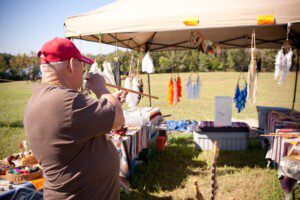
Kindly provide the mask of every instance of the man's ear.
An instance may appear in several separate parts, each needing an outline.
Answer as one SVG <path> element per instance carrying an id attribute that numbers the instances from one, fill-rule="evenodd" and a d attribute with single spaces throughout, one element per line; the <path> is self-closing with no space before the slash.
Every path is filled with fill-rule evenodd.
<path id="1" fill-rule="evenodd" d="M 76 71 L 76 62 L 75 64 L 76 60 L 73 58 L 71 58 L 69 62 L 69 64 L 68 68 L 73 75 Z"/>

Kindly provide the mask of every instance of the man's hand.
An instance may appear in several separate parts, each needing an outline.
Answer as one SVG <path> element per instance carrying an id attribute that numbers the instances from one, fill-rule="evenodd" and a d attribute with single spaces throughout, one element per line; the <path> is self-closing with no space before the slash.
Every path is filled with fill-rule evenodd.
<path id="1" fill-rule="evenodd" d="M 99 99 L 103 94 L 108 94 L 109 92 L 106 87 L 105 85 L 105 81 L 104 77 L 99 74 L 96 74 L 88 73 L 85 78 L 87 82 L 86 83 L 86 88 L 90 90 L 96 94 Z"/>
<path id="2" fill-rule="evenodd" d="M 126 97 L 128 93 L 127 91 L 121 90 L 119 91 L 112 94 L 112 95 L 119 100 L 122 105 L 126 100 Z"/>

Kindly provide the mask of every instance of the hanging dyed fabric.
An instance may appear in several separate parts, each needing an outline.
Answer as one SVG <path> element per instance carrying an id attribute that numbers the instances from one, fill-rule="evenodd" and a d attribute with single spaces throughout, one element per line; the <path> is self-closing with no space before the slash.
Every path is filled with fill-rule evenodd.
<path id="1" fill-rule="evenodd" d="M 129 77 L 131 76 L 129 76 L 125 79 L 124 84 L 125 88 L 133 90 L 139 92 L 143 93 L 143 85 L 142 80 L 137 76 Z M 132 93 L 128 93 L 126 97 L 126 101 L 128 105 L 130 108 L 135 107 L 137 106 L 141 99 L 141 95 L 139 94 Z"/>
<path id="2" fill-rule="evenodd" d="M 288 40 L 287 41 L 283 47 L 278 51 L 275 62 L 275 67 L 274 78 L 277 82 L 277 84 L 282 84 L 285 80 L 289 72 L 290 68 L 292 64 L 293 52 L 289 43 Z"/>
<path id="3" fill-rule="evenodd" d="M 199 99 L 200 95 L 201 87 L 201 83 L 200 78 L 198 72 L 197 75 L 196 81 L 192 81 L 191 76 L 192 75 L 190 75 L 186 84 L 186 88 L 187 96 L 188 99 Z"/>
<path id="4" fill-rule="evenodd" d="M 250 64 L 248 70 L 248 97 L 251 103 L 255 104 L 256 100 L 257 86 L 257 82 L 258 76 L 257 71 L 256 54 L 257 49 L 256 51 L 255 38 L 255 34 L 253 31 L 252 35 L 251 46 L 251 59 Z"/>
<path id="5" fill-rule="evenodd" d="M 168 94 L 167 99 L 170 106 L 174 105 L 173 104 L 174 92 L 174 87 L 173 78 L 171 77 L 169 82 L 168 85 Z"/>
<path id="6" fill-rule="evenodd" d="M 177 82 L 176 80 L 177 90 L 178 102 L 180 102 L 180 98 L 182 97 L 182 92 L 181 79 L 179 75 L 178 74 Z"/>
<path id="7" fill-rule="evenodd" d="M 103 72 L 102 72 L 105 79 L 107 83 L 109 83 L 113 85 L 116 85 L 116 82 L 112 71 L 111 64 L 108 62 L 104 61 L 102 65 L 103 67 Z"/>
<path id="8" fill-rule="evenodd" d="M 125 88 L 131 89 L 138 92 L 143 93 L 143 83 L 141 78 L 139 75 L 139 63 L 140 65 L 139 59 L 138 59 L 136 71 L 136 74 L 132 73 L 131 70 L 131 69 L 133 65 L 133 53 L 130 65 L 129 74 L 126 78 L 124 84 Z M 126 97 L 126 101 L 128 105 L 130 108 L 135 107 L 137 106 L 141 99 L 141 95 L 139 94 L 132 93 L 128 93 Z"/>
<path id="9" fill-rule="evenodd" d="M 247 83 L 244 77 L 244 74 L 243 77 L 244 83 L 244 87 L 245 88 L 241 89 L 240 82 L 241 78 L 240 80 L 240 74 L 238 79 L 236 88 L 234 98 L 235 106 L 238 111 L 239 114 L 243 109 L 244 109 L 246 105 L 247 93 Z"/>
<path id="10" fill-rule="evenodd" d="M 173 88 L 174 86 L 173 92 L 174 90 L 173 95 L 174 93 L 173 98 L 173 105 L 176 105 L 178 102 L 178 92 L 177 83 L 177 79 L 176 76 L 173 80 Z"/>
<path id="11" fill-rule="evenodd" d="M 114 61 L 114 77 L 117 85 L 120 86 L 121 86 L 121 80 L 120 73 L 121 75 L 120 70 L 120 64 L 119 59 L 120 58 L 116 57 L 114 59 L 115 63 Z"/>

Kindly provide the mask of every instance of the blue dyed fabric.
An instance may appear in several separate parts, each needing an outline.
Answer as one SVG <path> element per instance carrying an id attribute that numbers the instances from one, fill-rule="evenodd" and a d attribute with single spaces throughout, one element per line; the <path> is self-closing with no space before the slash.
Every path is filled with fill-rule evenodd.
<path id="1" fill-rule="evenodd" d="M 173 131 L 179 131 L 188 132 L 192 132 L 193 128 L 193 127 L 197 125 L 197 121 L 193 120 L 192 121 L 190 120 L 181 120 L 177 121 L 170 120 L 166 121 L 166 125 L 167 123 L 168 130 Z"/>

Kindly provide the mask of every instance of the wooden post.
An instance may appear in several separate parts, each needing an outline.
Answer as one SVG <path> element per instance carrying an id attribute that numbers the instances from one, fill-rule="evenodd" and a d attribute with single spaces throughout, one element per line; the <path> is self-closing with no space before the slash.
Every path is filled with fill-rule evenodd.
<path id="1" fill-rule="evenodd" d="M 213 154 L 214 156 L 212 164 L 211 179 L 212 182 L 211 187 L 212 187 L 211 190 L 211 200 L 215 200 L 216 194 L 218 187 L 217 183 L 217 179 L 216 175 L 217 177 L 216 168 L 217 158 L 219 154 L 219 150 L 218 143 L 216 140 L 214 143 Z"/>
<path id="2" fill-rule="evenodd" d="M 197 200 L 204 200 L 204 198 L 199 189 L 198 182 L 196 181 L 194 181 L 194 191 L 195 195 L 194 199 Z"/>
<path id="3" fill-rule="evenodd" d="M 294 110 L 295 103 L 296 99 L 297 87 L 298 78 L 299 64 L 299 47 L 297 50 L 297 57 L 296 72 L 295 82 L 294 89 L 294 94 L 293 99 L 292 110 Z"/>

